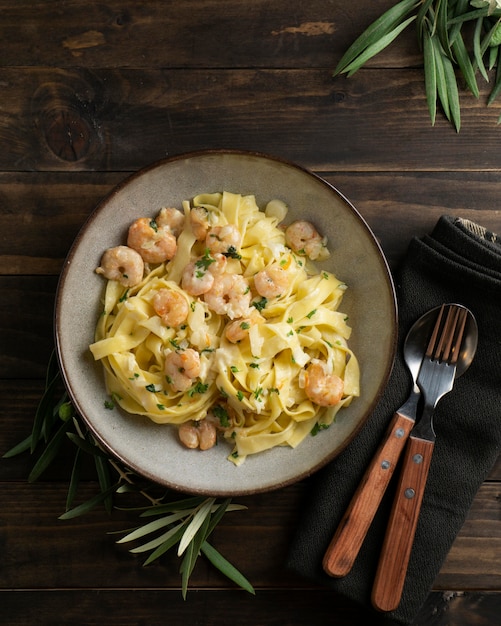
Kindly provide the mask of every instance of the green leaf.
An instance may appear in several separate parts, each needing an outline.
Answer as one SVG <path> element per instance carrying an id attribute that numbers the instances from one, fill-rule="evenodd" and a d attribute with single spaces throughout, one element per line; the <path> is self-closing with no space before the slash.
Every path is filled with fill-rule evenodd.
<path id="1" fill-rule="evenodd" d="M 487 105 L 490 106 L 495 100 L 499 94 L 501 90 L 501 45 L 498 49 L 498 55 L 496 75 L 494 84 L 487 101 Z"/>
<path id="2" fill-rule="evenodd" d="M 141 515 L 143 517 L 154 516 L 179 510 L 195 508 L 204 502 L 205 498 L 201 496 L 194 496 L 196 497 L 187 498 L 159 505 L 151 506 L 145 509 Z"/>
<path id="3" fill-rule="evenodd" d="M 394 29 L 395 26 L 419 4 L 416 0 L 402 0 L 384 13 L 367 28 L 354 42 L 348 49 L 341 59 L 333 72 L 333 76 L 346 71 L 347 66 L 351 64 L 368 47 L 372 45 Z"/>
<path id="4" fill-rule="evenodd" d="M 63 520 L 67 520 L 75 518 L 88 512 L 94 508 L 112 494 L 113 494 L 117 487 L 117 485 L 113 485 L 107 492 L 101 492 L 96 495 L 83 503 L 65 512 L 64 514 L 60 515 L 58 519 Z"/>
<path id="5" fill-rule="evenodd" d="M 110 492 L 110 488 L 112 485 L 109 471 L 108 460 L 95 455 L 94 460 L 101 492 L 108 494 L 103 501 L 105 509 L 110 515 L 113 507 L 113 501 L 112 492 Z"/>
<path id="6" fill-rule="evenodd" d="M 137 528 L 119 540 L 117 543 L 124 543 L 135 540 L 152 533 L 172 524 L 177 521 L 187 516 L 186 511 L 180 511 L 153 521 Z"/>
<path id="7" fill-rule="evenodd" d="M 77 434 L 72 432 L 68 432 L 67 436 L 78 448 L 92 456 L 96 456 L 106 460 L 110 457 L 106 454 L 103 450 L 93 443 L 81 437 Z"/>
<path id="8" fill-rule="evenodd" d="M 423 37 L 426 25 L 429 19 L 427 15 L 431 5 L 434 0 L 425 0 L 422 4 L 417 14 L 416 21 L 418 40 L 419 42 L 423 42 Z"/>
<path id="9" fill-rule="evenodd" d="M 426 29 L 423 33 L 423 50 L 424 62 L 425 88 L 428 107 L 432 125 L 434 125 L 436 120 L 437 96 L 437 79 L 436 64 L 433 44 L 431 40 L 431 36 Z"/>
<path id="10" fill-rule="evenodd" d="M 461 35 L 458 35 L 452 45 L 452 49 L 460 69 L 471 92 L 477 99 L 479 96 L 479 92 L 474 71 L 463 39 Z"/>
<path id="11" fill-rule="evenodd" d="M 445 74 L 446 88 L 448 96 L 448 103 L 449 103 L 451 119 L 455 127 L 457 132 L 459 132 L 461 123 L 460 116 L 460 106 L 458 90 L 456 78 L 453 66 L 450 60 L 445 56 L 443 56 L 443 65 Z"/>
<path id="12" fill-rule="evenodd" d="M 478 18 L 475 27 L 473 37 L 473 52 L 474 56 L 475 64 L 486 81 L 487 83 L 489 80 L 488 76 L 483 59 L 483 54 L 481 37 L 483 25 L 483 18 Z"/>
<path id="13" fill-rule="evenodd" d="M 430 38 L 434 49 L 434 57 L 436 66 L 437 92 L 446 118 L 450 121 L 451 117 L 445 70 L 444 65 L 444 60 L 446 57 L 442 53 L 441 47 L 437 37 L 434 36 Z"/>
<path id="14" fill-rule="evenodd" d="M 210 515 L 212 507 L 215 501 L 215 498 L 207 498 L 194 515 L 183 536 L 178 548 L 178 556 L 181 556 L 191 542 L 198 530 L 205 521 L 206 517 Z"/>
<path id="15" fill-rule="evenodd" d="M 391 31 L 374 43 L 366 48 L 364 52 L 342 70 L 350 77 L 364 64 L 371 58 L 375 56 L 393 42 L 404 29 L 416 19 L 416 16 L 412 16 L 397 26 Z"/>
<path id="16" fill-rule="evenodd" d="M 57 455 L 62 444 L 65 438 L 66 432 L 70 425 L 70 422 L 63 422 L 47 445 L 32 469 L 28 477 L 28 482 L 35 482 L 40 476 L 50 465 Z"/>
<path id="17" fill-rule="evenodd" d="M 30 435 L 22 441 L 17 444 L 2 455 L 2 458 L 11 458 L 31 449 L 32 436 Z"/>
<path id="18" fill-rule="evenodd" d="M 54 392 L 56 385 L 59 380 L 59 374 L 56 374 L 47 385 L 44 393 L 37 407 L 33 424 L 32 431 L 31 453 L 33 453 L 38 443 L 42 437 L 43 432 L 47 441 L 48 435 L 53 425 L 53 414 Z"/>
<path id="19" fill-rule="evenodd" d="M 195 552 L 195 548 L 192 541 L 190 543 L 185 551 L 185 555 L 182 561 L 180 569 L 182 584 L 181 583 L 182 596 L 184 600 L 186 600 L 189 578 L 191 574 L 195 564 L 198 555 Z"/>
<path id="20" fill-rule="evenodd" d="M 447 23 L 448 13 L 448 4 L 447 0 L 440 0 L 437 2 L 436 21 L 436 29 L 444 52 L 452 61 L 453 57 L 451 47 L 451 43 L 449 39 L 449 32 Z"/>
<path id="21" fill-rule="evenodd" d="M 129 550 L 132 553 L 141 553 L 153 550 L 160 546 L 166 542 L 177 532 L 180 527 L 184 526 L 184 522 L 171 528 L 164 533 L 146 543 L 136 547 Z"/>
<path id="22" fill-rule="evenodd" d="M 176 531 L 168 540 L 163 542 L 157 549 L 153 551 L 143 564 L 145 566 L 151 563 L 157 559 L 161 556 L 177 543 L 178 543 L 182 536 L 184 532 L 187 525 L 186 521 L 179 525 Z"/>
<path id="23" fill-rule="evenodd" d="M 201 549 L 202 552 L 215 567 L 224 575 L 238 585 L 238 586 L 252 594 L 256 593 L 250 582 L 228 561 L 210 544 L 207 541 L 202 544 Z"/>
<path id="24" fill-rule="evenodd" d="M 81 460 L 81 455 L 82 451 L 79 447 L 76 451 L 69 485 L 67 494 L 66 503 L 66 510 L 70 510 L 73 504 L 74 498 L 75 498 L 80 480 Z"/>

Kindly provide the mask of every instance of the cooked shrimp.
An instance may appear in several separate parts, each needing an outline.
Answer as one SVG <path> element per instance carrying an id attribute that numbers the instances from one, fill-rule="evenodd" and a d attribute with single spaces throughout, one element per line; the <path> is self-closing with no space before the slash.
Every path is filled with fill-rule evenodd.
<path id="1" fill-rule="evenodd" d="M 225 331 L 226 338 L 232 343 L 237 343 L 245 339 L 248 335 L 251 327 L 257 324 L 262 323 L 265 321 L 264 317 L 253 307 L 248 317 L 237 319 L 227 324 Z"/>
<path id="2" fill-rule="evenodd" d="M 138 218 L 130 227 L 128 233 L 127 245 L 136 250 L 146 263 L 161 263 L 174 257 L 177 249 L 177 242 L 175 237 L 168 226 L 158 226 L 155 220 L 147 218 Z"/>
<path id="3" fill-rule="evenodd" d="M 216 425 L 211 420 L 203 419 L 199 421 L 192 420 L 184 423 L 179 427 L 178 432 L 180 440 L 185 446 L 191 449 L 201 448 L 199 450 L 206 450 L 211 448 L 215 445 L 217 437 Z"/>
<path id="4" fill-rule="evenodd" d="M 165 325 L 169 327 L 175 327 L 179 326 L 185 322 L 189 313 L 189 304 L 185 297 L 177 291 L 164 288 L 158 291 L 155 295 L 152 302 L 154 310 L 160 317 Z"/>
<path id="5" fill-rule="evenodd" d="M 307 395 L 310 400 L 320 406 L 333 406 L 339 403 L 342 398 L 344 390 L 344 381 L 338 376 L 334 374 L 329 374 L 327 370 L 327 364 L 323 361 L 314 358 L 307 369 L 303 371 L 303 375 L 300 379 Z"/>
<path id="6" fill-rule="evenodd" d="M 312 260 L 322 260 L 328 257 L 329 253 L 327 247 L 327 238 L 321 236 L 310 222 L 304 221 L 295 221 L 285 229 L 285 236 L 287 245 L 298 254 L 309 257 Z"/>
<path id="7" fill-rule="evenodd" d="M 105 251 L 101 259 L 100 266 L 96 269 L 96 273 L 101 274 L 108 280 L 114 280 L 126 287 L 131 287 L 140 283 L 143 278 L 144 270 L 144 262 L 140 254 L 131 248 L 126 246 L 116 246 Z"/>
<path id="8" fill-rule="evenodd" d="M 194 235 L 198 241 L 202 241 L 206 238 L 207 232 L 209 228 L 208 211 L 203 207 L 193 207 L 190 212 L 190 221 L 191 229 Z"/>
<path id="9" fill-rule="evenodd" d="M 277 297 L 285 292 L 289 285 L 289 277 L 285 269 L 283 269 L 279 264 L 274 264 L 257 273 L 254 277 L 254 286 L 259 295 L 268 298 Z"/>
<path id="10" fill-rule="evenodd" d="M 182 230 L 184 225 L 185 217 L 183 213 L 176 208 L 164 207 L 160 211 L 154 220 L 158 227 L 168 227 L 174 236 L 178 237 Z"/>
<path id="11" fill-rule="evenodd" d="M 231 224 L 229 224 L 222 226 L 217 226 L 209 230 L 206 237 L 206 246 L 210 251 L 212 253 L 220 253 L 224 254 L 237 255 L 241 244 L 241 234 L 237 227 Z"/>
<path id="12" fill-rule="evenodd" d="M 211 255 L 208 250 L 203 256 L 191 262 L 184 268 L 181 281 L 182 286 L 190 295 L 197 296 L 205 294 L 212 288 L 216 276 L 223 274 L 226 267 L 227 260 L 225 256 L 221 254 L 217 254 Z"/>
<path id="13" fill-rule="evenodd" d="M 190 388 L 196 379 L 200 374 L 200 355 L 195 349 L 187 348 L 186 350 L 169 352 L 166 356 L 164 370 L 166 377 L 168 383 L 174 391 L 183 392 Z"/>
<path id="14" fill-rule="evenodd" d="M 211 310 L 220 315 L 227 315 L 232 319 L 246 317 L 250 312 L 251 292 L 247 281 L 242 275 L 234 274 L 224 273 L 215 279 L 212 288 L 204 295 L 204 299 Z"/>

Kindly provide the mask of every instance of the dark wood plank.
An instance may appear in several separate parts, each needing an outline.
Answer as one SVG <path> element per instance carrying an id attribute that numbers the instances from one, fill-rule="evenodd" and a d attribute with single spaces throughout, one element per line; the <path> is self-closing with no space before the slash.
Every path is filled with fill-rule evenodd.
<path id="1" fill-rule="evenodd" d="M 366 220 L 380 242 L 387 257 L 393 266 L 398 262 L 413 236 L 421 236 L 430 231 L 440 216 L 446 214 L 467 217 L 496 232 L 501 232 L 501 214 L 493 209 L 498 203 L 498 173 L 472 171 L 452 172 L 346 172 L 337 168 L 337 157 L 334 149 L 329 162 L 329 171 L 319 173 L 353 203 Z M 5 234 L 0 243 L 0 275 L 58 275 L 64 259 L 76 235 L 98 203 L 120 182 L 126 179 L 128 172 L 100 174 L 89 172 L 47 172 L 43 173 L 0 173 L 0 232 Z M 11 319 L 20 329 L 26 326 L 23 307 Z M 312 169 L 313 165 L 305 153 L 298 164 Z M 405 220 L 398 219 L 405 214 Z"/>
<path id="2" fill-rule="evenodd" d="M 326 0 L 295 4 L 293 12 L 288 0 L 252 0 L 192 0 L 188 3 L 156 0 L 129 0 L 120 2 L 90 3 L 80 0 L 69 3 L 39 3 L 35 12 L 31 1 L 1 0 L 0 5 L 1 22 L 0 27 L 0 64 L 7 66 L 54 65 L 62 67 L 151 67 L 152 56 L 158 67 L 333 67 L 344 50 L 365 27 L 391 5 L 391 0 L 375 0 L 362 10 L 354 3 Z M 375 61 L 401 65 L 412 61 L 417 49 L 415 38 L 410 34 L 395 45 L 389 55 Z"/>
<path id="3" fill-rule="evenodd" d="M 140 588 L 156 587 L 161 578 L 162 585 L 175 587 L 180 584 L 178 568 L 180 563 L 174 552 L 148 567 L 142 567 L 145 555 L 129 555 L 127 546 L 114 544 L 117 537 L 106 534 L 115 531 L 124 531 L 139 524 L 138 514 L 115 511 L 110 519 L 102 508 L 98 508 L 79 518 L 65 522 L 58 520 L 65 507 L 67 483 L 42 481 L 31 485 L 11 478 L 9 482 L 0 482 L 0 496 L 2 504 L 0 533 L 2 544 L 9 548 L 3 552 L 3 566 L 0 572 L 0 588 L 37 588 L 43 580 L 43 586 L 53 588 L 129 586 Z M 312 587 L 309 583 L 285 571 L 284 566 L 289 545 L 307 489 L 307 483 L 303 482 L 277 492 L 239 498 L 234 500 L 247 506 L 248 510 L 228 513 L 213 533 L 212 543 L 258 588 L 283 587 Z M 498 555 L 501 548 L 501 530 L 498 523 L 501 507 L 498 497 L 499 483 L 485 483 L 479 491 L 464 525 L 435 584 L 435 589 L 454 590 L 497 590 L 501 584 Z M 234 587 L 201 558 L 191 578 L 194 589 L 215 586 Z M 78 496 L 84 501 L 97 493 L 97 485 L 84 482 Z M 36 553 L 36 559 L 29 558 Z"/>
<path id="4" fill-rule="evenodd" d="M 421 70 L 362 70 L 350 79 L 333 79 L 326 69 L 300 70 L 136 70 L 24 68 L 5 68 L 0 70 L 0 84 L 4 85 L 0 118 L 0 141 L 8 143 L 10 150 L 0 153 L 0 169 L 7 171 L 31 170 L 64 171 L 87 170 L 112 170 L 131 171 L 169 155 L 207 148 L 233 148 L 280 154 L 284 158 L 307 163 L 315 170 L 361 171 L 458 170 L 499 170 L 499 143 L 496 132 L 496 121 L 501 108 L 501 103 L 486 108 L 487 89 L 483 85 L 479 101 L 470 96 L 463 96 L 463 127 L 459 136 L 440 115 L 435 128 L 430 127 Z"/>
<path id="5" fill-rule="evenodd" d="M 268 626 L 324 626 L 331 623 L 334 615 L 336 626 L 377 626 L 382 622 L 375 613 L 366 611 L 327 591 L 313 590 L 302 592 L 260 590 L 254 598 L 241 592 L 196 591 L 189 594 L 186 601 L 182 600 L 180 591 L 156 588 L 149 590 L 129 590 L 125 593 L 119 590 L 55 590 L 49 594 L 39 591 L 1 592 L 0 619 L 12 626 L 24 626 L 29 623 L 47 626 L 58 623 L 62 615 L 68 623 L 83 625 L 101 623 L 111 626 L 135 626 L 146 623 L 150 626 L 162 626 L 166 623 L 179 624 L 202 624 L 206 626 L 254 626 L 261 624 Z M 438 626 L 492 626 L 498 622 L 501 603 L 501 594 L 432 593 L 416 619 L 415 626 L 426 624 Z"/>

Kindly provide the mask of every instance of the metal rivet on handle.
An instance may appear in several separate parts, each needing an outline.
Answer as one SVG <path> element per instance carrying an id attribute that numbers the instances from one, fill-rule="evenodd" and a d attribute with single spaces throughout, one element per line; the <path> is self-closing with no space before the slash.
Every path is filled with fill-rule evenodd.
<path id="1" fill-rule="evenodd" d="M 415 496 L 415 492 L 414 489 L 410 488 L 407 488 L 404 493 L 404 495 L 407 499 L 411 499 Z"/>

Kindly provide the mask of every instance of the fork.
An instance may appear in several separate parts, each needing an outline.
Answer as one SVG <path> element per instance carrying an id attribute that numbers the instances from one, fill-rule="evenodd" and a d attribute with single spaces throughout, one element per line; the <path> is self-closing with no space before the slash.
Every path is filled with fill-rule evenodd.
<path id="1" fill-rule="evenodd" d="M 382 611 L 390 611 L 395 609 L 400 601 L 430 465 L 435 441 L 435 433 L 433 427 L 433 412 L 439 400 L 452 389 L 459 354 L 468 313 L 467 309 L 458 305 L 443 305 L 441 309 L 421 366 L 417 382 L 424 399 L 423 409 L 421 418 L 411 432 L 407 444 L 401 473 L 383 545 L 372 592 L 372 602 L 374 607 Z"/>

